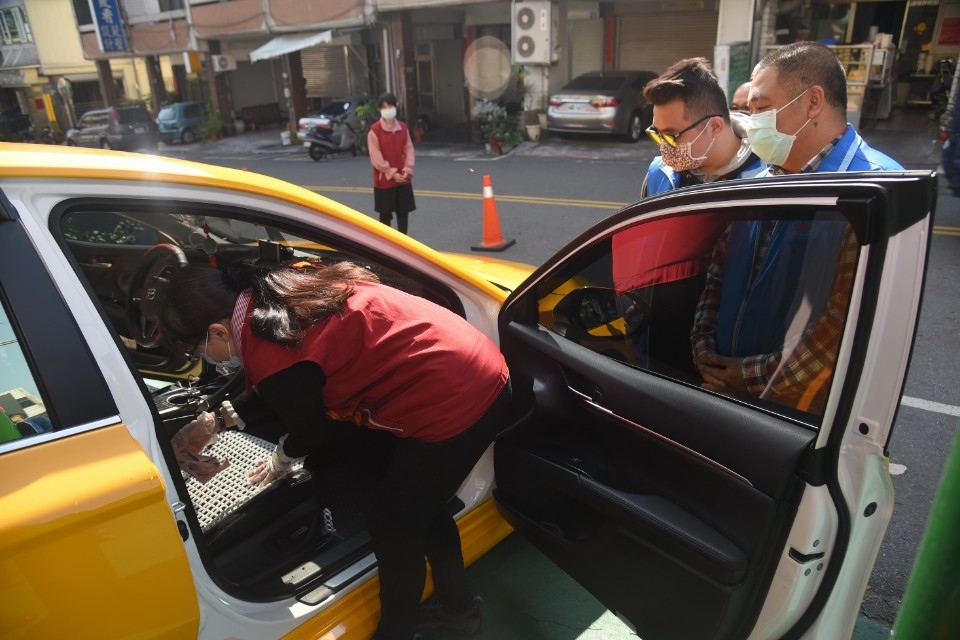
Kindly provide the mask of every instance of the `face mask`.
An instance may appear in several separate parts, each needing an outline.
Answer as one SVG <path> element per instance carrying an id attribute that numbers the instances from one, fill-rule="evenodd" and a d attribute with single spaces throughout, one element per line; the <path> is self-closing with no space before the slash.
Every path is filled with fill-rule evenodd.
<path id="1" fill-rule="evenodd" d="M 380 110 L 381 118 L 388 120 L 392 120 L 396 118 L 397 113 L 397 109 L 394 107 L 391 107 Z"/>
<path id="2" fill-rule="evenodd" d="M 232 347 L 229 341 L 227 343 L 230 356 L 228 360 L 218 361 L 207 355 L 206 351 L 209 345 L 209 332 L 207 335 L 204 351 L 201 355 L 204 361 L 214 366 L 216 371 L 221 375 L 226 375 L 242 367 L 242 362 L 239 356 L 232 354 Z"/>
<path id="3" fill-rule="evenodd" d="M 777 114 L 804 95 L 810 89 L 807 89 L 781 108 L 751 115 L 746 125 L 746 131 L 751 149 L 763 162 L 779 166 L 787 160 L 797 135 L 810 122 L 810 118 L 792 135 L 785 134 L 779 131 L 776 126 L 776 120 Z"/>
<path id="4" fill-rule="evenodd" d="M 709 145 L 702 156 L 696 157 L 692 156 L 692 146 L 706 130 L 706 126 L 696 137 L 693 141 L 682 143 L 675 147 L 665 143 L 660 145 L 660 149 L 663 162 L 677 172 L 689 171 L 700 167 L 706 159 L 709 152 L 717 138 L 712 139 Z"/>

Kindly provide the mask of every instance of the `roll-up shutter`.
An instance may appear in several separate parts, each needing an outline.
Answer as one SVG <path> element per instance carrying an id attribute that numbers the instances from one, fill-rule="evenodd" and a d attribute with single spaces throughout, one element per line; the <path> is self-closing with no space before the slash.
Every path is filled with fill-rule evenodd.
<path id="1" fill-rule="evenodd" d="M 301 50 L 301 58 L 302 70 L 306 83 L 305 88 L 307 98 L 326 98 L 349 97 L 351 93 L 347 67 L 347 47 L 340 45 L 320 45 Z"/>
<path id="2" fill-rule="evenodd" d="M 603 37 L 603 19 L 598 19 L 571 21 L 571 78 L 575 77 L 584 73 L 602 69 Z"/>
<path id="3" fill-rule="evenodd" d="M 713 61 L 714 47 L 717 40 L 718 12 L 714 10 L 668 10 L 669 5 L 654 4 L 658 10 L 654 13 L 632 13 L 618 16 L 617 41 L 617 68 L 628 70 L 648 70 L 661 73 L 672 64 L 681 59 L 701 56 Z"/>

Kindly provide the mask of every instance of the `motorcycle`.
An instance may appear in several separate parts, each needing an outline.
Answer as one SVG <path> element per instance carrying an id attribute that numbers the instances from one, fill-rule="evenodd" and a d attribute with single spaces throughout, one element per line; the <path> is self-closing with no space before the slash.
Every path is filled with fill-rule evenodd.
<path id="1" fill-rule="evenodd" d="M 358 134 L 347 121 L 345 115 L 330 119 L 329 127 L 322 124 L 311 126 L 304 135 L 303 147 L 307 147 L 311 159 L 317 161 L 329 155 L 334 155 L 344 152 L 350 152 L 353 156 L 357 156 L 357 149 L 356 145 Z"/>

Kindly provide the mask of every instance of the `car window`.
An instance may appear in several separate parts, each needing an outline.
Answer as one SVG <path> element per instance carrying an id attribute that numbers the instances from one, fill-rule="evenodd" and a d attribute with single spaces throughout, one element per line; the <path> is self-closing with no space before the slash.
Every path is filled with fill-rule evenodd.
<path id="1" fill-rule="evenodd" d="M 98 211 L 81 214 L 69 213 L 64 216 L 61 222 L 61 227 L 64 237 L 71 240 L 77 240 L 102 244 L 121 244 L 152 245 L 160 242 L 160 237 L 155 231 L 136 221 L 118 214 L 107 211 Z"/>
<path id="2" fill-rule="evenodd" d="M 580 76 L 569 83 L 562 89 L 565 91 L 614 91 L 620 88 L 623 83 L 623 78 L 614 76 Z"/>
<path id="3" fill-rule="evenodd" d="M 176 109 L 172 107 L 165 107 L 159 112 L 158 119 L 165 120 L 171 120 L 175 119 L 176 115 Z"/>
<path id="4" fill-rule="evenodd" d="M 118 118 L 120 124 L 129 124 L 137 122 L 149 121 L 149 116 L 146 110 L 141 107 L 128 107 L 117 110 Z"/>
<path id="5" fill-rule="evenodd" d="M 18 338 L 11 323 L 5 308 L 0 305 L 0 443 L 34 436 L 52 431 L 53 427 L 40 394 L 36 381 L 29 367 Z"/>
<path id="6" fill-rule="evenodd" d="M 817 425 L 823 412 L 849 304 L 854 273 L 859 250 L 851 227 L 837 211 L 820 211 L 812 216 L 771 220 L 760 210 L 735 217 L 706 214 L 657 219 L 622 229 L 559 270 L 539 286 L 539 322 L 550 331 L 625 364 L 779 412 L 786 408 L 807 423 Z"/>
<path id="7" fill-rule="evenodd" d="M 184 112 L 185 117 L 190 118 L 197 118 L 203 116 L 203 112 L 201 106 L 197 104 L 190 104 L 185 107 Z"/>

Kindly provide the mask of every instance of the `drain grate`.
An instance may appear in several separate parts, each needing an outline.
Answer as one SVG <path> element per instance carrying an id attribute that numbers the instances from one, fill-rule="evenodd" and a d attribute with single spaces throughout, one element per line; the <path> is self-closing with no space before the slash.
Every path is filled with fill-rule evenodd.
<path id="1" fill-rule="evenodd" d="M 229 459 L 230 465 L 215 475 L 207 483 L 202 483 L 187 474 L 183 474 L 189 495 L 198 517 L 202 530 L 206 531 L 212 526 L 237 510 L 262 490 L 247 483 L 246 472 L 254 467 L 256 462 L 271 455 L 276 444 L 234 429 L 221 433 L 218 441 L 208 446 L 202 453 L 221 459 Z M 298 463 L 295 470 L 303 465 Z"/>

